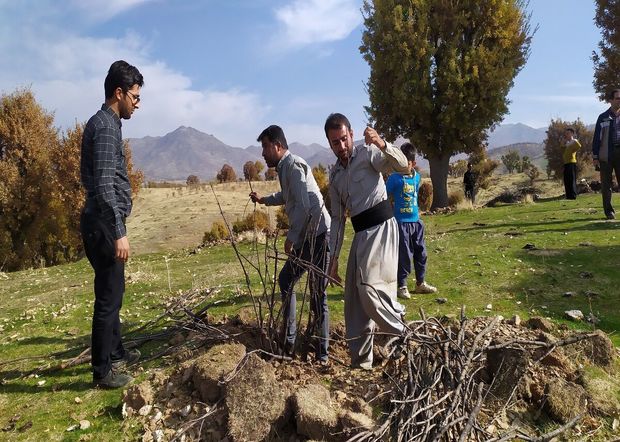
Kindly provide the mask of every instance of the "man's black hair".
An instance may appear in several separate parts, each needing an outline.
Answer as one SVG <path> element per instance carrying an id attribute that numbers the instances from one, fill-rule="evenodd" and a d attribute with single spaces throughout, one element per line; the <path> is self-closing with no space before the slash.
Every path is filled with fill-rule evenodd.
<path id="1" fill-rule="evenodd" d="M 288 145 L 283 131 L 280 126 L 275 125 L 271 125 L 263 130 L 257 139 L 258 142 L 262 142 L 263 138 L 266 138 L 272 143 L 278 142 L 284 149 L 288 149 Z"/>
<path id="2" fill-rule="evenodd" d="M 137 68 L 122 60 L 117 60 L 110 67 L 104 83 L 105 95 L 106 99 L 112 98 L 115 90 L 119 87 L 126 93 L 131 88 L 135 85 L 142 87 L 143 85 L 143 77 Z"/>
<path id="3" fill-rule="evenodd" d="M 575 134 L 575 129 L 572 127 L 568 127 L 564 130 L 567 131 L 571 132 L 574 136 Z"/>
<path id="4" fill-rule="evenodd" d="M 609 101 L 613 100 L 616 94 L 619 93 L 620 93 L 620 89 L 612 89 L 607 95 L 607 100 Z"/>
<path id="5" fill-rule="evenodd" d="M 416 149 L 415 148 L 410 142 L 405 142 L 400 148 L 401 150 L 407 159 L 408 161 L 412 161 L 415 162 L 415 153 Z"/>
<path id="6" fill-rule="evenodd" d="M 342 114 L 338 113 L 332 113 L 327 117 L 324 128 L 326 136 L 328 136 L 328 130 L 339 129 L 344 125 L 350 132 L 351 128 L 351 125 L 347 117 Z"/>

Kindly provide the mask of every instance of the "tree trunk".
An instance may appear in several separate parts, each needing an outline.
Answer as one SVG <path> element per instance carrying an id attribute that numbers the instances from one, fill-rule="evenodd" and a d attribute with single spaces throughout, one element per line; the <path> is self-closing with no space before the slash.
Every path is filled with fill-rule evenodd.
<path id="1" fill-rule="evenodd" d="M 430 174 L 433 187 L 433 200 L 431 208 L 432 209 L 447 207 L 448 203 L 447 178 L 448 175 L 450 155 L 445 155 L 441 157 L 432 157 L 428 159 L 430 168 Z"/>

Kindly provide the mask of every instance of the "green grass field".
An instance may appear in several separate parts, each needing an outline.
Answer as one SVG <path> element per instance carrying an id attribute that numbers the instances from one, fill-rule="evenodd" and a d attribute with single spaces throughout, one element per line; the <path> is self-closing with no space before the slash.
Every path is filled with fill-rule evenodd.
<path id="1" fill-rule="evenodd" d="M 468 316 L 486 315 L 519 316 L 525 319 L 534 315 L 547 316 L 572 328 L 591 329 L 594 324 L 569 322 L 563 318 L 565 309 L 581 309 L 587 316 L 590 312 L 600 320 L 597 326 L 610 334 L 615 344 L 619 346 L 620 312 L 618 308 L 620 280 L 620 221 L 604 221 L 599 194 L 581 195 L 575 202 L 551 198 L 534 203 L 461 211 L 451 214 L 424 217 L 429 258 L 427 280 L 439 289 L 437 296 L 419 295 L 406 302 L 410 319 L 416 318 L 420 307 L 429 315 L 457 314 L 463 304 Z M 121 417 L 120 391 L 92 390 L 90 366 L 85 364 L 62 370 L 54 369 L 61 361 L 75 356 L 88 345 L 93 301 L 91 268 L 85 259 L 76 263 L 50 268 L 0 274 L 0 440 L 86 440 L 101 441 L 136 440 L 143 432 Z M 218 288 L 215 299 L 227 300 L 210 311 L 216 316 L 233 315 L 248 304 L 248 297 L 237 294 L 245 289 L 243 272 L 230 245 L 219 245 L 190 253 L 184 250 L 133 256 L 127 267 L 127 286 L 122 315 L 125 331 L 131 331 L 163 312 L 167 300 L 190 288 Z M 332 287 L 328 290 L 332 325 L 343 320 L 342 288 Z M 91 422 L 87 430 L 65 431 L 83 418 Z M 149 368 L 165 365 L 161 359 L 148 363 L 139 378 L 146 377 Z M 240 249 L 248 257 L 255 256 L 250 244 L 243 244 Z M 147 355 L 158 350 L 156 343 L 142 349 Z M 346 267 L 346 256 L 340 256 L 341 275 Z M 353 232 L 348 226 L 345 242 L 350 241 Z M 436 303 L 435 297 L 446 297 L 446 304 Z M 130 235 L 140 236 L 144 232 L 130 231 Z M 532 250 L 523 249 L 527 243 L 534 246 Z M 614 203 L 620 204 L 617 194 Z"/>

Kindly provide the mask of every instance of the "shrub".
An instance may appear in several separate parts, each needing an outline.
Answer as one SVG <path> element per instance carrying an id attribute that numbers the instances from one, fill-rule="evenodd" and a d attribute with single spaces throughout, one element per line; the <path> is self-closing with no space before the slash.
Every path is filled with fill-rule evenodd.
<path id="1" fill-rule="evenodd" d="M 433 199 L 433 188 L 432 184 L 428 181 L 423 181 L 420 185 L 418 192 L 418 205 L 420 210 L 424 212 L 429 211 L 432 205 Z"/>
<path id="2" fill-rule="evenodd" d="M 525 172 L 528 177 L 530 180 L 530 185 L 533 185 L 535 180 L 539 178 L 540 174 L 540 170 L 536 166 L 532 164 Z"/>
<path id="3" fill-rule="evenodd" d="M 255 229 L 261 231 L 269 231 L 270 229 L 269 217 L 267 213 L 263 211 L 257 210 L 247 215 L 245 218 L 233 222 L 233 233 L 240 233 L 244 231 L 249 231 Z"/>
<path id="4" fill-rule="evenodd" d="M 449 193 L 448 198 L 448 206 L 454 208 L 455 208 L 461 203 L 464 201 L 464 197 L 463 193 L 459 190 L 460 191 L 453 191 Z"/>
<path id="5" fill-rule="evenodd" d="M 205 232 L 202 241 L 203 244 L 213 243 L 219 241 L 228 237 L 229 233 L 227 228 L 223 221 L 215 221 L 212 225 L 210 230 Z"/>
<path id="6" fill-rule="evenodd" d="M 285 211 L 284 206 L 280 206 L 277 211 L 276 214 L 276 227 L 279 229 L 284 230 L 289 229 L 289 222 L 288 217 Z"/>

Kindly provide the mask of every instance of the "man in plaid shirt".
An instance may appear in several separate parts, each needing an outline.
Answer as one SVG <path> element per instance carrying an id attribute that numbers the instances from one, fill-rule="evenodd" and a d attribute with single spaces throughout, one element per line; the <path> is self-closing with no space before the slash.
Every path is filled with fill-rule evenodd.
<path id="1" fill-rule="evenodd" d="M 139 108 L 140 90 L 143 85 L 143 77 L 136 68 L 121 60 L 112 64 L 104 82 L 105 102 L 97 113 L 89 119 L 84 130 L 81 148 L 81 179 L 86 192 L 86 200 L 81 219 L 81 230 L 86 254 L 94 270 L 95 275 L 94 286 L 95 298 L 92 329 L 92 363 L 94 385 L 106 388 L 121 388 L 133 379 L 121 369 L 138 360 L 140 354 L 138 350 L 125 350 L 121 341 L 121 331 L 119 314 L 125 287 L 124 266 L 130 255 L 130 248 L 126 233 L 125 220 L 130 214 L 132 206 L 131 193 L 121 129 L 121 119 L 129 119 L 134 111 Z"/>

